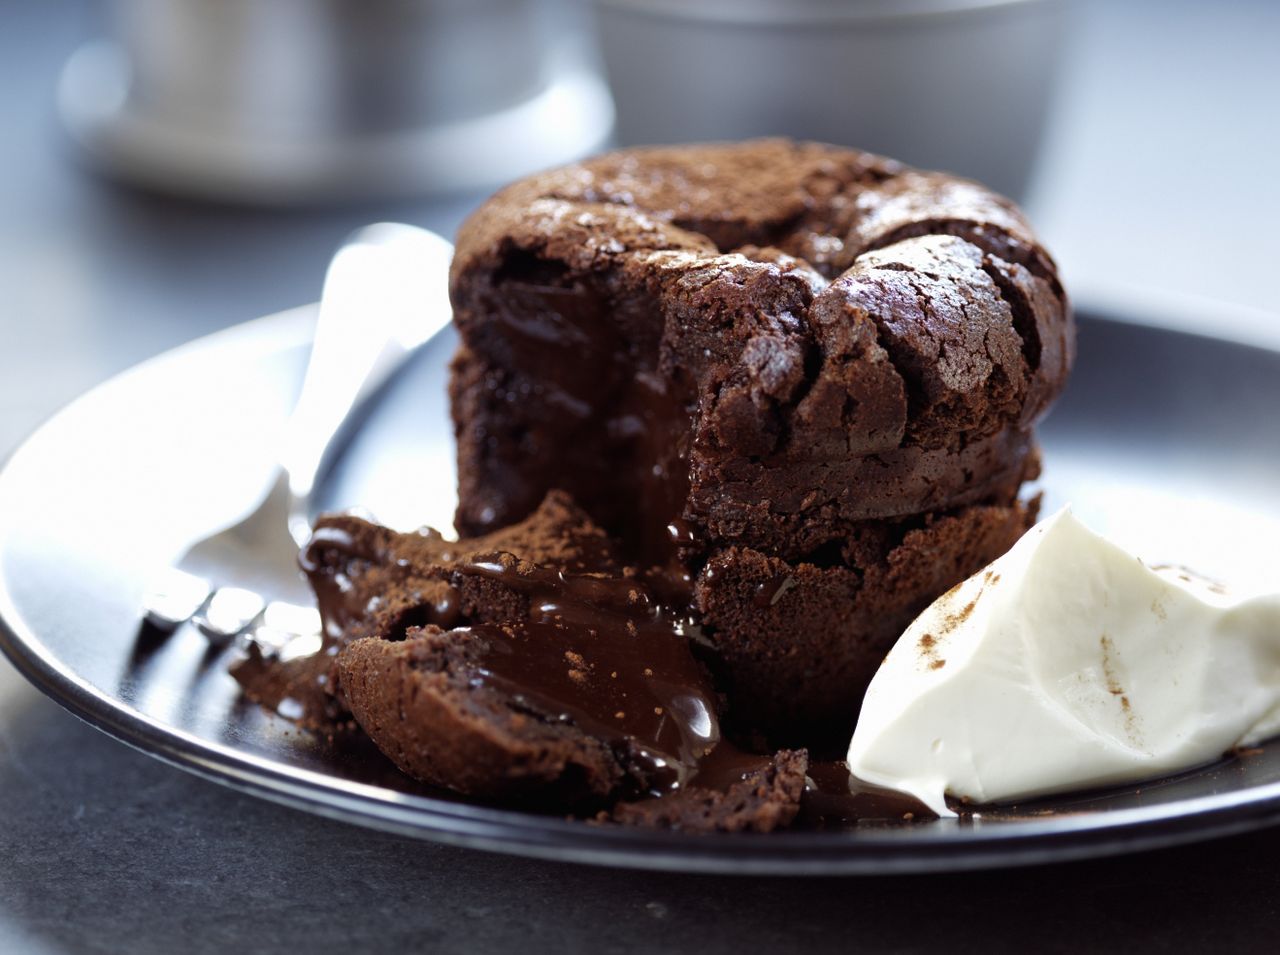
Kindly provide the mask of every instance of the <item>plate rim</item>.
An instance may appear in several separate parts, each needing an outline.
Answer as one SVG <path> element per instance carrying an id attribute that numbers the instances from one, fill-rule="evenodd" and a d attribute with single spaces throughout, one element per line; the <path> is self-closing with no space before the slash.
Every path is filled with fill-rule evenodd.
<path id="1" fill-rule="evenodd" d="M 276 763 L 162 723 L 78 677 L 34 631 L 15 604 L 5 575 L 0 574 L 0 650 L 29 683 L 81 720 L 138 751 L 232 789 L 326 817 L 432 841 L 551 860 L 654 870 L 753 875 L 852 875 L 957 871 L 1042 864 L 1172 846 L 1280 823 L 1280 782 L 1151 806 L 976 825 L 942 822 L 925 828 L 872 828 L 830 832 L 700 835 L 597 826 L 585 822 L 411 794 Z M 122 387 L 155 365 L 214 348 L 249 347 L 264 353 L 305 346 L 317 307 L 313 303 L 278 312 L 200 337 L 126 369 L 68 403 L 17 445 L 0 468 L 1 489 L 12 466 L 48 428 L 107 389 Z M 1129 321 L 1085 307 L 1090 321 L 1150 329 L 1153 333 L 1205 338 L 1280 356 L 1280 346 L 1210 335 L 1198 330 Z M 0 496 L 0 549 L 7 535 L 6 505 Z M 949 826 L 940 837 L 935 825 Z"/>

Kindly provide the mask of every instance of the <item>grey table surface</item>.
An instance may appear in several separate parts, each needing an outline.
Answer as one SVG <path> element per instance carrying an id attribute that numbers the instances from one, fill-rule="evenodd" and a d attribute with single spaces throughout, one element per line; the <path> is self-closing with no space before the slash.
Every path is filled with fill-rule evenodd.
<path id="1" fill-rule="evenodd" d="M 84 726 L 32 689 L 0 660 L 0 952 L 340 951 L 661 950 L 801 949 L 956 950 L 1271 949 L 1280 909 L 1280 829 L 1124 858 L 1024 870 L 935 877 L 790 881 L 630 873 L 512 859 L 381 835 L 255 800 L 167 767 Z M 0 0 L 0 294 L 0 454 L 67 400 L 135 362 L 207 332 L 315 298 L 328 254 L 351 228 L 379 218 L 404 218 L 450 234 L 479 197 L 289 213 L 227 209 L 157 198 L 111 186 L 78 168 L 56 125 L 51 96 L 62 60 L 95 29 L 96 12 L 88 2 Z M 1280 204 L 1274 173 L 1280 146 L 1274 49 L 1280 38 L 1280 6 L 1263 4 L 1093 4 L 1082 6 L 1046 157 L 1027 205 L 1076 287 L 1157 289 L 1167 296 L 1212 296 L 1270 310 Z"/>

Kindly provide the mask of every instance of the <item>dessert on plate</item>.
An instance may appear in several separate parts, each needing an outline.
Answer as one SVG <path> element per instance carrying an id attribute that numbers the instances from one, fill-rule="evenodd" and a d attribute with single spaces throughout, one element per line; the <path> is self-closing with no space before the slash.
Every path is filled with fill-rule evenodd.
<path id="1" fill-rule="evenodd" d="M 761 756 L 741 751 L 719 733 L 719 695 L 689 646 L 687 611 L 659 604 L 650 588 L 618 560 L 613 542 L 561 492 L 551 492 L 536 511 L 516 525 L 456 543 L 432 534 L 401 534 L 357 518 L 338 515 L 322 518 L 302 559 L 334 641 L 335 654 L 300 659 L 291 665 L 307 707 L 324 719 L 342 720 L 344 709 L 383 752 L 410 776 L 486 799 L 578 811 L 612 810 L 613 818 L 693 828 L 768 830 L 790 822 L 798 809 L 808 761 L 804 751 Z M 323 688 L 331 676 L 343 706 Z"/>
<path id="2" fill-rule="evenodd" d="M 449 383 L 458 448 L 460 542 L 429 532 L 404 535 L 349 516 L 322 517 L 303 559 L 325 619 L 325 650 L 287 663 L 253 654 L 237 671 L 249 694 L 270 705 L 287 696 L 315 727 L 357 726 L 409 775 L 480 798 L 684 829 L 774 829 L 797 817 L 806 783 L 833 775 L 823 756 L 848 743 L 865 689 L 896 638 L 931 601 L 1008 550 L 1036 520 L 1037 502 L 1018 493 L 1040 470 L 1033 429 L 1065 384 L 1074 352 L 1073 320 L 1053 262 L 1011 202 L 973 183 L 846 148 L 775 140 L 622 151 L 529 178 L 496 194 L 469 219 L 459 234 L 450 287 L 460 340 Z"/>
<path id="3" fill-rule="evenodd" d="M 450 383 L 458 445 L 458 531 L 469 536 L 521 519 L 553 488 L 564 490 L 619 541 L 627 559 L 685 577 L 736 727 L 790 742 L 848 735 L 865 685 L 904 626 L 937 595 L 1008 549 L 1035 520 L 1035 505 L 1018 501 L 1018 490 L 1040 469 L 1032 428 L 1065 384 L 1073 353 L 1073 322 L 1053 262 L 1012 203 L 969 181 L 914 170 L 871 154 L 821 145 L 763 141 L 619 152 L 518 182 L 491 198 L 461 229 L 451 278 L 456 323 L 462 341 Z"/>

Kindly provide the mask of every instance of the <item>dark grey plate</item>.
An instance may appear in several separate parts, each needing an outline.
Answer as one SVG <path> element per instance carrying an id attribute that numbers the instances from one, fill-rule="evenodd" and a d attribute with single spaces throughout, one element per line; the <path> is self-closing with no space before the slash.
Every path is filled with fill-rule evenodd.
<path id="1" fill-rule="evenodd" d="M 784 874 L 931 871 L 1044 862 L 1175 843 L 1280 822 L 1280 746 L 1153 785 L 983 813 L 972 821 L 759 836 L 687 836 L 615 830 L 544 816 L 465 804 L 414 785 L 371 750 L 334 749 L 241 701 L 220 657 L 188 628 L 163 641 L 139 640 L 136 609 L 145 577 L 199 536 L 245 511 L 269 475 L 270 449 L 299 379 L 313 312 L 304 308 L 236 328 L 162 356 L 98 388 L 60 413 L 15 453 L 0 477 L 0 646 L 30 680 L 69 710 L 118 739 L 183 768 L 257 795 L 351 822 L 475 847 L 567 860 L 689 871 Z M 1085 316 L 1081 324 L 1079 367 L 1069 392 L 1044 428 L 1046 508 L 1071 500 L 1085 520 L 1155 560 L 1180 562 L 1245 585 L 1280 585 L 1275 543 L 1280 531 L 1280 352 Z M 324 506 L 363 505 L 392 524 L 448 523 L 453 507 L 452 441 L 443 392 L 445 363 L 454 343 L 448 332 L 425 349 L 372 413 L 325 488 Z"/>

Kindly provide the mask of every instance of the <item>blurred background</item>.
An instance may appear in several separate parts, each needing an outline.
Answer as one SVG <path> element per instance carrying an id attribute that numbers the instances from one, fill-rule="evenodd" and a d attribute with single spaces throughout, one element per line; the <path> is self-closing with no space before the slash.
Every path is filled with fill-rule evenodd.
<path id="1" fill-rule="evenodd" d="M 1080 307 L 1280 346 L 1274 275 L 1280 246 L 1280 3 L 1179 0 L 384 0 L 0 0 L 0 458 L 62 404 L 128 366 L 203 334 L 316 299 L 330 254 L 353 228 L 384 218 L 420 224 L 450 236 L 468 212 L 503 181 L 613 145 L 782 134 L 841 142 L 981 179 L 1019 199 L 1059 263 Z M 492 948 L 547 911 L 521 884 L 587 901 L 601 913 L 624 885 L 640 893 L 628 933 L 641 939 L 686 902 L 671 879 L 565 869 L 373 836 L 276 808 L 174 772 L 78 724 L 0 663 L 0 951 L 112 951 L 102 931 L 126 932 L 136 952 L 247 945 L 232 932 L 246 910 L 287 940 L 303 925 L 319 939 L 345 912 L 289 914 L 290 888 L 324 899 L 365 891 L 369 912 L 398 913 L 436 938 L 469 923 L 489 926 Z M 1202 911 L 1201 944 L 1274 922 L 1276 893 L 1213 892 L 1215 884 L 1275 885 L 1274 842 L 1248 837 L 1161 865 L 1144 856 L 1078 878 L 1103 893 L 1086 910 L 1131 918 L 1123 886 L 1151 885 L 1170 902 L 1150 917 L 1172 951 L 1186 944 L 1173 916 Z M 730 906 L 731 892 L 701 881 L 698 904 L 766 930 L 804 904 L 842 908 L 856 899 L 838 887 L 743 890 L 748 908 Z M 1112 924 L 1088 920 L 1046 874 L 1025 878 L 1024 901 L 1055 905 L 1058 929 Z M 894 937 L 892 919 L 913 920 L 929 885 L 916 880 L 893 905 L 864 904 L 860 917 Z M 1018 892 L 1023 875 L 966 878 L 943 897 Z M 936 922 L 936 941 L 953 949 L 972 912 Z M 1014 942 L 1033 907 L 1009 904 Z M 297 859 L 347 859 L 335 874 Z"/>
<path id="2" fill-rule="evenodd" d="M 1280 146 L 1279 4 L 1263 2 L 1101 2 L 1097 0 L 161 0 L 0 0 L 0 104 L 5 146 L 0 167 L 0 452 L 83 389 L 151 354 L 222 327 L 315 299 L 329 254 L 352 228 L 383 217 L 418 223 L 448 234 L 490 190 L 518 175 L 614 145 L 781 134 L 847 143 L 981 179 L 1020 200 L 1063 268 L 1076 301 L 1181 324 L 1214 322 L 1235 335 L 1275 333 L 1272 279 L 1280 201 L 1275 172 Z M 1203 298 L 1238 306 L 1206 311 Z"/>

